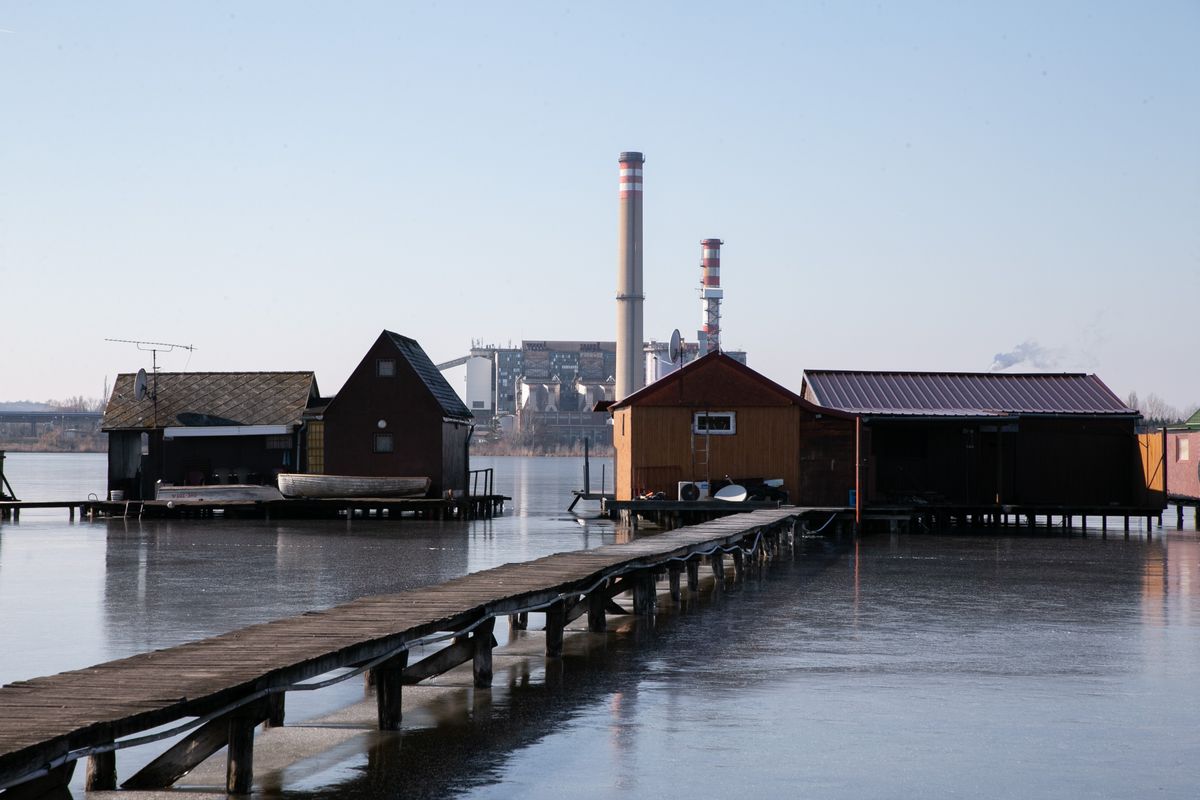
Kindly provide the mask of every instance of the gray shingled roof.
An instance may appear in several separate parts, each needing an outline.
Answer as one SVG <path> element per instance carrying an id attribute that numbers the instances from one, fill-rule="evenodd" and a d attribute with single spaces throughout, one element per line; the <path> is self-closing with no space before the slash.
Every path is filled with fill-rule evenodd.
<path id="1" fill-rule="evenodd" d="M 446 417 L 469 420 L 473 419 L 473 415 L 431 360 L 416 340 L 390 331 L 384 331 L 412 367 L 441 407 Z"/>
<path id="2" fill-rule="evenodd" d="M 247 425 L 298 425 L 315 387 L 314 372 L 196 372 L 182 373 L 162 372 L 157 375 L 157 428 L 202 424 Z M 139 402 L 134 396 L 134 373 L 119 374 L 100 424 L 103 430 L 151 430 L 155 424 L 155 404 L 149 396 Z M 151 375 L 149 385 L 155 387 L 155 379 Z"/>
<path id="3" fill-rule="evenodd" d="M 992 416 L 1032 414 L 1135 415 L 1096 375 L 1075 374 L 944 373 L 902 372 L 819 371 L 805 370 L 805 396 L 819 405 L 854 413 L 896 416 Z"/>

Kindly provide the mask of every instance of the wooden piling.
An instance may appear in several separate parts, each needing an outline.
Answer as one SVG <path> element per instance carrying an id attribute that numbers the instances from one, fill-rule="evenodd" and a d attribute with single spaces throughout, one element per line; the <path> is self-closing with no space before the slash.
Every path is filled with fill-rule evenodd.
<path id="1" fill-rule="evenodd" d="M 597 633 L 603 633 L 607 631 L 606 620 L 606 609 L 609 599 L 603 584 L 587 596 L 588 610 L 588 630 Z"/>
<path id="2" fill-rule="evenodd" d="M 408 663 L 409 651 L 404 650 L 377 666 L 371 671 L 374 675 L 374 681 L 376 688 L 377 718 L 379 729 L 385 731 L 399 730 L 402 719 L 402 691 L 404 670 Z"/>
<path id="3" fill-rule="evenodd" d="M 495 618 L 490 616 L 472 632 L 472 641 L 474 645 L 473 666 L 474 684 L 475 688 L 490 688 L 493 680 L 493 662 L 492 653 L 495 641 L 493 637 Z"/>
<path id="4" fill-rule="evenodd" d="M 681 599 L 680 578 L 682 566 L 676 562 L 669 565 L 668 570 L 669 593 L 671 600 L 678 603 Z"/>
<path id="5" fill-rule="evenodd" d="M 685 565 L 687 576 L 687 587 L 690 592 L 699 592 L 699 577 L 700 557 L 689 558 Z"/>
<path id="6" fill-rule="evenodd" d="M 741 581 L 744 577 L 744 558 L 742 549 L 737 547 L 731 554 L 734 570 L 734 579 Z"/>
<path id="7" fill-rule="evenodd" d="M 657 594 L 654 573 L 647 571 L 635 576 L 632 580 L 634 613 L 639 615 L 652 616 L 657 613 Z"/>
<path id="8" fill-rule="evenodd" d="M 267 717 L 265 723 L 265 727 L 283 727 L 285 719 L 285 692 L 280 691 L 269 694 L 266 699 L 267 707 Z"/>
<path id="9" fill-rule="evenodd" d="M 565 603 L 560 600 L 551 604 L 545 611 L 546 622 L 545 627 L 545 645 L 547 658 L 557 659 L 562 657 L 563 631 L 565 623 Z"/>
<path id="10" fill-rule="evenodd" d="M 719 550 L 710 555 L 710 561 L 713 574 L 718 583 L 721 584 L 725 581 L 726 577 L 724 563 L 724 554 Z"/>
<path id="11" fill-rule="evenodd" d="M 115 750 L 91 755 L 88 759 L 85 783 L 85 791 L 108 791 L 115 790 L 117 786 L 116 757 Z"/>
<path id="12" fill-rule="evenodd" d="M 247 794 L 251 791 L 253 779 L 253 752 L 254 730 L 258 720 L 245 707 L 229 715 L 228 728 L 226 791 L 230 794 Z"/>

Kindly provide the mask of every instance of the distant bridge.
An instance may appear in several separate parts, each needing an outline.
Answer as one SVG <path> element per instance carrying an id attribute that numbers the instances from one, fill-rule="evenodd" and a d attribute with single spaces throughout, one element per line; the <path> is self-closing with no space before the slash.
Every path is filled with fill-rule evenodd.
<path id="1" fill-rule="evenodd" d="M 56 411 L 10 411 L 0 410 L 0 424 L 10 423 L 25 424 L 55 424 L 64 425 L 68 423 L 84 424 L 97 427 L 102 417 L 102 412 Z"/>

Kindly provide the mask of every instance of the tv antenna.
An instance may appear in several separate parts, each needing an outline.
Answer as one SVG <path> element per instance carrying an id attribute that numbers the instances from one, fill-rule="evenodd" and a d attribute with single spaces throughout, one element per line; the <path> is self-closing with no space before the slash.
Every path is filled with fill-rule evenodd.
<path id="1" fill-rule="evenodd" d="M 107 342 L 134 344 L 138 350 L 152 353 L 152 383 L 148 384 L 148 377 L 144 368 L 139 369 L 135 379 L 134 388 L 134 396 L 136 401 L 141 401 L 149 397 L 154 404 L 153 427 L 157 429 L 157 356 L 158 352 L 171 352 L 177 349 L 191 352 L 196 349 L 193 345 L 110 338 L 105 338 Z"/>

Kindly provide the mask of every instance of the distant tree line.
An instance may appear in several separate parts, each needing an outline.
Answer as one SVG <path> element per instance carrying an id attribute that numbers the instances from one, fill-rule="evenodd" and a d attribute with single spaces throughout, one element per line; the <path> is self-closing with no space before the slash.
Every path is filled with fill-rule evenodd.
<path id="1" fill-rule="evenodd" d="M 1126 405 L 1137 410 L 1143 415 L 1143 427 L 1156 427 L 1181 423 L 1196 413 L 1200 405 L 1192 404 L 1181 409 L 1170 404 L 1155 393 L 1149 393 L 1144 399 L 1140 399 L 1136 391 L 1131 391 L 1126 400 Z"/>

